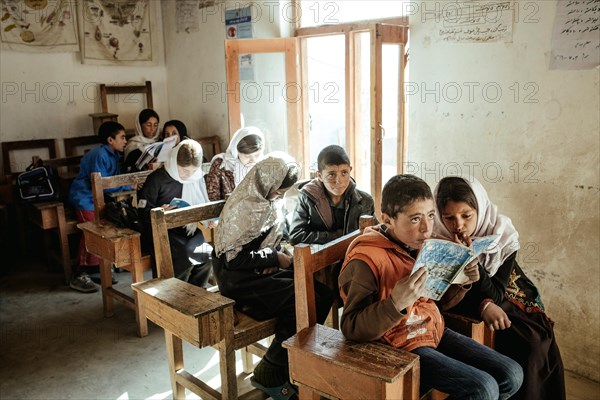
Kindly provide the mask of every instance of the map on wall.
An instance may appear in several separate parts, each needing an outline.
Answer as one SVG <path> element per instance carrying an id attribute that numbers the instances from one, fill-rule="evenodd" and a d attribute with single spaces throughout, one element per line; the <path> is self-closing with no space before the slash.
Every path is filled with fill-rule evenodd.
<path id="1" fill-rule="evenodd" d="M 77 33 L 75 3 L 71 0 L 1 0 L 1 7 L 0 39 L 2 43 L 2 49 L 9 50 L 36 52 L 70 52 L 79 50 Z"/>
<path id="2" fill-rule="evenodd" d="M 153 34 L 154 27 L 152 3 L 157 3 L 147 0 L 83 0 L 80 9 L 81 43 L 82 63 L 113 65 L 156 65 L 157 59 Z"/>

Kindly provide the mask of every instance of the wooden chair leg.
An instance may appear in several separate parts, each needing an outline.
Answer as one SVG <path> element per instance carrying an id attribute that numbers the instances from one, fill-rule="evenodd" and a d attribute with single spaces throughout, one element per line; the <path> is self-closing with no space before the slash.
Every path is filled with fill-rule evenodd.
<path id="1" fill-rule="evenodd" d="M 235 359 L 235 350 L 233 344 L 233 333 L 234 329 L 233 324 L 233 307 L 228 307 L 220 312 L 220 315 L 224 336 L 223 340 L 218 345 L 219 353 L 220 361 L 219 359 L 221 382 L 221 391 L 222 399 L 234 400 L 238 398 L 237 377 Z"/>
<path id="2" fill-rule="evenodd" d="M 409 400 L 419 400 L 420 396 L 420 364 L 416 364 L 410 371 L 406 373 L 402 379 L 403 381 L 403 391 L 404 393 L 403 398 Z"/>
<path id="3" fill-rule="evenodd" d="M 143 270 L 143 265 L 141 261 L 141 248 L 138 237 L 137 244 L 132 245 L 132 283 L 142 282 L 144 281 Z M 137 333 L 139 337 L 144 337 L 148 335 L 148 326 L 146 317 L 140 303 L 137 292 L 134 292 L 134 304 L 137 328 Z"/>
<path id="4" fill-rule="evenodd" d="M 245 347 L 240 350 L 241 352 L 241 356 L 243 368 L 243 372 L 247 374 L 248 374 L 252 373 L 254 366 L 253 359 L 253 355 L 252 353 L 248 351 L 246 347 Z"/>
<path id="5" fill-rule="evenodd" d="M 67 233 L 66 218 L 64 208 L 62 204 L 57 207 L 57 213 L 58 233 L 60 246 L 61 256 L 61 260 L 66 283 L 68 284 L 71 278 L 72 272 L 70 253 L 68 237 Z"/>
<path id="6" fill-rule="evenodd" d="M 183 351 L 182 344 L 182 340 L 165 329 L 164 331 L 165 335 L 166 347 L 169 369 L 174 400 L 185 400 L 185 387 L 179 383 L 177 377 L 177 371 L 183 369 L 184 365 Z"/>
<path id="7" fill-rule="evenodd" d="M 112 288 L 112 272 L 111 270 L 112 264 L 109 260 L 101 259 L 100 264 L 100 274 L 102 293 L 104 316 L 107 317 L 112 317 L 114 313 L 113 308 L 113 298 L 109 290 Z"/>

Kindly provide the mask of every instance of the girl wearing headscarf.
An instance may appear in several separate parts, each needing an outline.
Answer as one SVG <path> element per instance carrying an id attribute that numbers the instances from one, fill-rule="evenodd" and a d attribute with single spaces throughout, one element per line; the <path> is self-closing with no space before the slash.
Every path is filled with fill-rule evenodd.
<path id="1" fill-rule="evenodd" d="M 147 146 L 158 141 L 160 136 L 159 125 L 159 116 L 153 109 L 143 109 L 138 115 L 135 121 L 135 136 L 128 140 L 127 146 L 124 151 L 124 160 L 123 171 L 126 173 L 138 171 L 135 165 L 136 162 Z"/>
<path id="2" fill-rule="evenodd" d="M 287 351 L 281 346 L 282 342 L 293 335 L 296 329 L 295 314 L 294 274 L 291 268 L 292 257 L 279 248 L 284 233 L 283 194 L 298 180 L 299 170 L 292 158 L 284 153 L 274 153 L 257 163 L 249 172 L 228 198 L 220 216 L 220 221 L 216 229 L 215 250 L 213 257 L 213 267 L 221 293 L 235 300 L 237 309 L 259 320 L 276 318 L 275 338 L 263 358 L 255 368 L 252 383 L 275 399 L 287 399 L 295 393 L 289 382 L 289 375 Z M 332 296 L 327 287 L 316 282 L 315 290 L 317 302 L 317 317 L 320 324 L 324 321 L 331 306 Z"/>
<path id="3" fill-rule="evenodd" d="M 239 184 L 254 165 L 263 158 L 264 144 L 264 135 L 261 130 L 255 127 L 246 127 L 237 131 L 232 138 L 226 152 L 215 155 L 212 160 L 209 172 L 206 176 L 207 188 L 210 200 L 213 201 L 224 199 L 226 194 L 231 193 L 235 187 Z"/>
<path id="4" fill-rule="evenodd" d="M 564 367 L 553 330 L 553 323 L 546 314 L 538 289 L 527 277 L 515 259 L 519 248 L 519 236 L 510 218 L 499 213 L 496 205 L 492 203 L 482 185 L 474 177 L 446 177 L 439 182 L 434 192 L 437 210 L 433 233 L 435 237 L 470 245 L 473 238 L 499 234 L 496 245 L 479 256 L 479 281 L 465 287 L 453 284 L 441 300 L 441 308 L 456 313 L 481 318 L 489 329 L 494 331 L 494 349 L 514 359 L 523 367 L 524 381 L 520 390 L 510 399 L 536 400 L 565 399 Z"/>
<path id="5" fill-rule="evenodd" d="M 149 175 L 139 194 L 138 208 L 142 208 L 145 215 L 144 220 L 150 228 L 150 210 L 158 206 L 167 209 L 175 208 L 170 203 L 176 198 L 181 199 L 190 205 L 196 205 L 208 202 L 208 198 L 201 168 L 203 154 L 201 145 L 193 139 L 187 139 L 179 143 L 172 151 L 163 168 L 157 169 Z M 210 272 L 210 265 L 205 263 L 211 250 L 206 247 L 198 253 L 197 248 L 205 244 L 205 240 L 201 232 L 195 224 L 189 224 L 183 227 L 173 228 L 168 231 L 175 276 L 187 281 L 192 272 L 196 280 L 192 283 L 202 286 L 206 285 Z M 151 234 L 149 240 L 144 242 L 153 248 Z M 149 235 L 152 229 L 147 229 Z"/>
<path id="6" fill-rule="evenodd" d="M 175 144 L 176 146 L 181 140 L 189 139 L 187 135 L 187 129 L 185 125 L 182 121 L 176 120 L 171 120 L 164 123 L 163 128 L 161 140 L 165 139 L 172 136 L 176 136 L 179 138 Z"/>

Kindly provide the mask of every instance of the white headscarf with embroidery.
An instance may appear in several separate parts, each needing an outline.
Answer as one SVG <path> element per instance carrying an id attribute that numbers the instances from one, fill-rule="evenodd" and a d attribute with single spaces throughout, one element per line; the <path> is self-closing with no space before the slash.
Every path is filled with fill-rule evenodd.
<path id="1" fill-rule="evenodd" d="M 508 257 L 520 248 L 519 241 L 519 236 L 510 218 L 504 215 L 498 213 L 497 206 L 490 200 L 486 190 L 476 178 L 467 176 L 456 177 L 461 178 L 469 185 L 475 196 L 477 203 L 477 225 L 472 237 L 481 237 L 491 235 L 500 235 L 495 244 L 483 252 L 479 257 L 479 262 L 492 277 Z M 433 230 L 433 236 L 437 238 L 441 238 L 449 240 L 453 240 L 454 234 L 447 229 L 441 218 L 442 210 L 437 209 L 437 198 L 440 185 L 443 181 L 443 179 L 436 186 L 434 193 L 434 201 L 436 208 L 435 224 Z"/>

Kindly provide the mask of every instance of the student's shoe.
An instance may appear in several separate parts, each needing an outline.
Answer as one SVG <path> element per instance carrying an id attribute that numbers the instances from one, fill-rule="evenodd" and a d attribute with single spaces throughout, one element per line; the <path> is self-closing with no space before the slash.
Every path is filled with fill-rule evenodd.
<path id="1" fill-rule="evenodd" d="M 250 377 L 251 385 L 259 389 L 264 392 L 268 395 L 274 400 L 298 400 L 298 395 L 296 389 L 289 383 L 291 382 L 286 382 L 282 385 L 273 387 L 265 387 L 256 381 L 255 377 Z"/>
<path id="2" fill-rule="evenodd" d="M 90 293 L 98 291 L 98 287 L 94 284 L 87 273 L 83 273 L 77 277 L 73 278 L 70 283 L 70 287 L 75 290 L 85 293 Z"/>
<path id="3" fill-rule="evenodd" d="M 89 275 L 91 280 L 95 283 L 97 284 L 101 284 L 101 282 L 100 273 L 93 273 Z M 118 283 L 118 280 L 113 276 L 115 275 L 111 275 L 112 280 L 112 284 L 114 285 Z"/>

